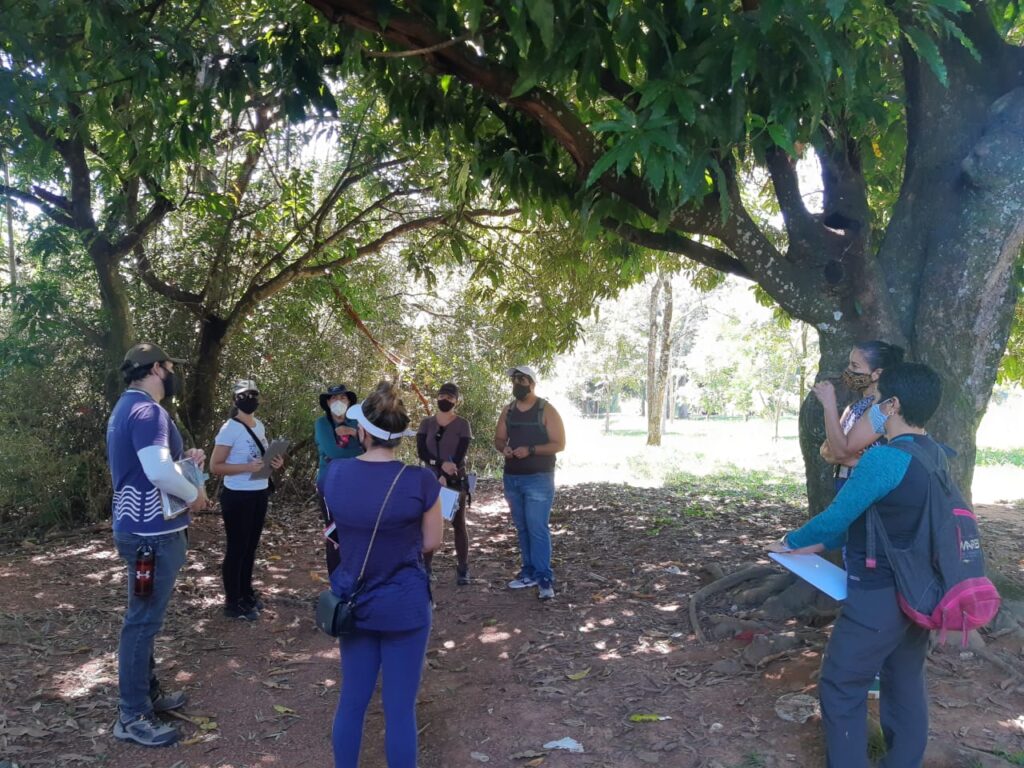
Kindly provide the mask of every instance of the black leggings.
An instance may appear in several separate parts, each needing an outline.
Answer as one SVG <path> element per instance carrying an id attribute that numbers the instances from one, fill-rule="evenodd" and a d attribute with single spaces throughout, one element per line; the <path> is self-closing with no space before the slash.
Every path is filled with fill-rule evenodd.
<path id="1" fill-rule="evenodd" d="M 269 495 L 267 490 L 242 491 L 223 488 L 220 498 L 221 509 L 226 535 L 225 554 L 222 566 L 222 573 L 226 604 L 231 605 L 237 604 L 240 599 L 254 597 L 252 578 L 255 556 L 265 521 Z"/>

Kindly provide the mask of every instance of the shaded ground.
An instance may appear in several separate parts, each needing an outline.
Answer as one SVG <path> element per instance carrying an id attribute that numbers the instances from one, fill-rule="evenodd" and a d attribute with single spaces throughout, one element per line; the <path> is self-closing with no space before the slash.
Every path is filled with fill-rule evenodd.
<path id="1" fill-rule="evenodd" d="M 461 768 L 481 765 L 628 767 L 652 765 L 717 768 L 821 765 L 818 722 L 786 723 L 775 714 L 775 700 L 784 693 L 813 691 L 825 630 L 779 625 L 771 631 L 794 631 L 794 646 L 775 654 L 750 653 L 760 641 L 753 633 L 698 646 L 686 616 L 689 597 L 710 578 L 705 567 L 713 563 L 728 572 L 760 559 L 764 546 L 801 519 L 800 510 L 767 499 L 751 500 L 729 494 L 587 485 L 559 489 L 553 521 L 559 596 L 548 605 L 536 601 L 533 591 L 513 593 L 503 588 L 516 569 L 514 535 L 496 484 L 485 484 L 471 514 L 474 584 L 456 589 L 451 551 L 435 559 L 437 609 L 419 711 L 422 768 Z M 315 511 L 312 506 L 273 510 L 257 569 L 269 607 L 259 624 L 232 623 L 220 616 L 219 567 L 223 531 L 217 515 L 203 516 L 192 529 L 192 549 L 157 649 L 165 681 L 190 692 L 182 744 L 156 752 L 119 744 L 109 735 L 116 699 L 115 651 L 125 581 L 104 528 L 69 539 L 22 543 L 8 551 L 0 568 L 0 766 L 86 765 L 128 767 L 330 766 L 330 727 L 339 684 L 336 646 L 312 627 L 312 600 L 324 582 Z M 930 665 L 932 718 L 928 766 L 1018 765 L 996 755 L 1024 757 L 1024 689 L 1021 636 L 1010 627 L 980 655 L 951 645 L 936 651 Z M 1010 597 L 1024 598 L 1020 511 L 984 507 L 986 546 Z M 368 714 L 363 767 L 383 767 L 382 712 L 376 698 Z M 542 744 L 567 736 L 583 744 L 583 755 L 544 750 Z M 725 596 L 702 609 L 702 616 L 739 613 Z M 658 716 L 635 723 L 633 715 Z"/>

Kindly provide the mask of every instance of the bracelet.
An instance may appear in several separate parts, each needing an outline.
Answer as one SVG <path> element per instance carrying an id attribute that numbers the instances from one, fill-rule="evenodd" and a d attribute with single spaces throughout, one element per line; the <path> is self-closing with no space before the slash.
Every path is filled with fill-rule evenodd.
<path id="1" fill-rule="evenodd" d="M 534 456 L 536 453 L 536 448 L 534 445 L 530 445 L 528 451 L 530 456 Z"/>

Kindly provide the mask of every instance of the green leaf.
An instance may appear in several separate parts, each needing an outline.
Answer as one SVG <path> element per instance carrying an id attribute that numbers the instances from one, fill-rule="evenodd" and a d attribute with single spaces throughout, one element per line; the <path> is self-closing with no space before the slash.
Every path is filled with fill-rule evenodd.
<path id="1" fill-rule="evenodd" d="M 542 42 L 548 51 L 552 51 L 554 47 L 554 8 L 552 0 L 526 0 L 527 9 L 530 17 L 539 30 Z"/>
<path id="2" fill-rule="evenodd" d="M 610 149 L 603 154 L 597 161 L 592 168 L 585 183 L 586 188 L 592 185 L 616 162 L 616 149 Z"/>
<path id="3" fill-rule="evenodd" d="M 846 0 L 826 0 L 826 6 L 829 13 L 833 20 L 838 20 L 844 10 L 847 3 Z"/>
<path id="4" fill-rule="evenodd" d="M 768 122 L 766 129 L 774 144 L 786 150 L 791 156 L 796 157 L 798 154 L 793 143 L 790 132 L 786 126 L 776 122 Z"/>
<path id="5" fill-rule="evenodd" d="M 929 34 L 916 27 L 906 27 L 902 31 L 912 47 L 920 58 L 924 60 L 943 86 L 948 84 L 948 73 L 940 52 L 935 42 Z"/>
<path id="6" fill-rule="evenodd" d="M 510 98 L 517 98 L 525 94 L 537 85 L 539 79 L 536 73 L 529 72 L 523 72 L 514 85 L 510 94 Z"/>
<path id="7" fill-rule="evenodd" d="M 445 74 L 440 77 L 440 86 L 443 93 L 447 96 L 453 77 L 453 76 L 449 74 Z"/>

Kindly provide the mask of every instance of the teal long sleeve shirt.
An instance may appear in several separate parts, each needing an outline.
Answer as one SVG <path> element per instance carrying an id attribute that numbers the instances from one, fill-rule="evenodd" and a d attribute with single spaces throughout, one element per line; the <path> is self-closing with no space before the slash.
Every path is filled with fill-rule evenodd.
<path id="1" fill-rule="evenodd" d="M 871 506 L 895 489 L 902 482 L 912 458 L 908 453 L 884 445 L 874 447 L 864 453 L 849 480 L 845 483 L 829 506 L 798 529 L 786 535 L 784 541 L 790 548 L 797 549 L 821 543 L 828 549 L 837 549 L 845 543 L 847 528 Z M 913 438 L 901 436 L 894 440 L 909 440 Z"/>
<path id="2" fill-rule="evenodd" d="M 363 448 L 354 436 L 350 438 L 348 445 L 343 447 L 337 444 L 335 437 L 335 426 L 326 415 L 319 417 L 315 423 L 315 439 L 319 454 L 319 466 L 317 476 L 318 482 L 329 461 L 336 459 L 342 459 L 353 458 L 363 453 Z M 346 419 L 343 424 L 353 428 L 357 427 L 357 421 L 350 419 Z"/>

